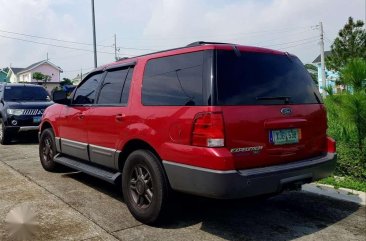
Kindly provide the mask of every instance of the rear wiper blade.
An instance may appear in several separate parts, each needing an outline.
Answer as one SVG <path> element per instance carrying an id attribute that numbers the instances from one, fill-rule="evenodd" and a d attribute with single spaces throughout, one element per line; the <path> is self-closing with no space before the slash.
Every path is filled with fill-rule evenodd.
<path id="1" fill-rule="evenodd" d="M 261 97 L 256 97 L 256 100 L 284 100 L 285 104 L 291 103 L 290 102 L 291 97 L 289 96 L 259 96 Z"/>

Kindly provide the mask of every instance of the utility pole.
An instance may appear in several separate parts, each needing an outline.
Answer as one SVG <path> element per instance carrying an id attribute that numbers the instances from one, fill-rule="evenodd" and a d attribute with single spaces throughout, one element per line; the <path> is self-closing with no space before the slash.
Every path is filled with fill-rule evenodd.
<path id="1" fill-rule="evenodd" d="M 324 46 L 324 38 L 323 25 L 321 21 L 319 25 L 320 33 L 320 49 L 321 63 L 321 67 L 322 87 L 322 93 L 324 97 L 325 95 L 326 80 L 325 67 L 325 63 Z"/>
<path id="2" fill-rule="evenodd" d="M 96 38 L 95 21 L 95 17 L 94 4 L 94 0 L 91 0 L 92 10 L 92 17 L 93 33 L 93 39 L 94 55 L 94 66 L 96 69 L 97 65 L 97 57 L 96 42 Z"/>

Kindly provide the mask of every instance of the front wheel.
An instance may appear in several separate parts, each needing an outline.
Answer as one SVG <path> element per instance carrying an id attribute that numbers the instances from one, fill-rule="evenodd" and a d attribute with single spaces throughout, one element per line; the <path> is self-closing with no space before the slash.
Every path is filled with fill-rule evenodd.
<path id="1" fill-rule="evenodd" d="M 147 150 L 137 150 L 130 154 L 127 159 L 123 170 L 122 181 L 122 190 L 126 205 L 127 205 L 132 215 L 139 221 L 146 224 L 151 224 L 161 220 L 164 215 L 167 208 L 167 203 L 169 187 L 160 162 L 158 158 L 151 152 Z"/>
<path id="2" fill-rule="evenodd" d="M 42 131 L 40 139 L 39 150 L 40 160 L 42 165 L 44 169 L 51 172 L 56 171 L 58 170 L 59 166 L 53 159 L 56 154 L 57 154 L 55 140 L 54 134 L 51 128 L 49 128 Z"/>
<path id="3" fill-rule="evenodd" d="M 9 144 L 11 140 L 11 138 L 9 134 L 6 129 L 5 125 L 2 119 L 0 119 L 0 143 L 3 145 Z"/>

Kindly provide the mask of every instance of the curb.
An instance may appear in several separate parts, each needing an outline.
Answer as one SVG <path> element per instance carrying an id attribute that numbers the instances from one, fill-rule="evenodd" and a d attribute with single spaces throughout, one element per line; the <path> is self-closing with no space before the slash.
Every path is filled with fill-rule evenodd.
<path id="1" fill-rule="evenodd" d="M 366 192 L 358 191 L 350 189 L 344 188 L 339 188 L 337 189 L 330 185 L 315 183 L 309 183 L 311 184 L 306 184 L 302 186 L 302 190 L 308 192 L 326 196 L 341 200 L 352 202 L 361 205 L 365 206 L 366 204 Z"/>

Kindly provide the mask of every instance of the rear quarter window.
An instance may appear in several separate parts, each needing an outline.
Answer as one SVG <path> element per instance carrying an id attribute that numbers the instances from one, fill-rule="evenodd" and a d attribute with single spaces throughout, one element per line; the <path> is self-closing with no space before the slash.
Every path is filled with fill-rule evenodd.
<path id="1" fill-rule="evenodd" d="M 203 51 L 190 53 L 159 58 L 148 61 L 144 72 L 142 92 L 142 103 L 145 105 L 155 105 L 178 106 L 186 106 L 203 105 L 203 60 L 204 58 Z"/>

